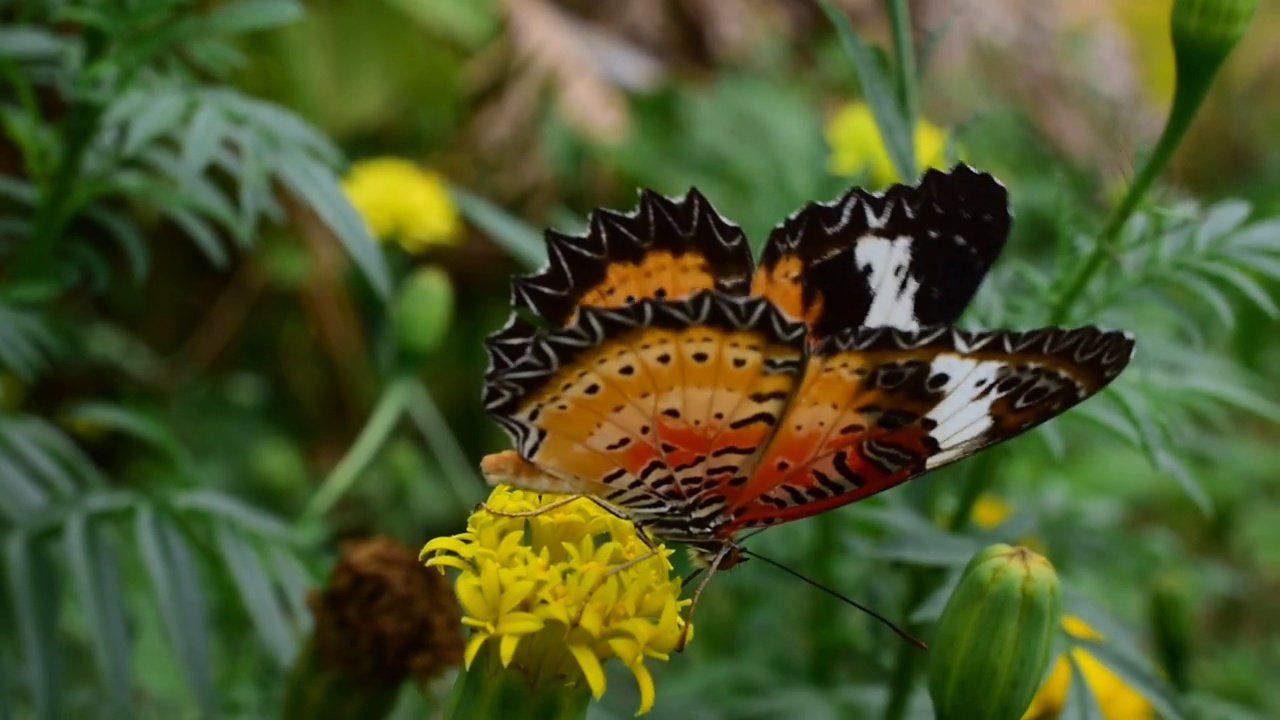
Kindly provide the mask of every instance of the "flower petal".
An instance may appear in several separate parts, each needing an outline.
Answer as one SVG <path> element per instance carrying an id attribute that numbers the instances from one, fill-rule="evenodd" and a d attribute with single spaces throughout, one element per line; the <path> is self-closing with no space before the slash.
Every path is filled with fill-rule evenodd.
<path id="1" fill-rule="evenodd" d="M 642 661 L 637 662 L 627 665 L 635 675 L 641 699 L 639 708 L 635 714 L 637 716 L 642 715 L 650 711 L 655 699 L 655 690 L 652 676 Z"/>
<path id="2" fill-rule="evenodd" d="M 515 612 L 504 615 L 497 624 L 494 634 L 519 636 L 536 632 L 544 627 L 545 623 L 539 616 L 525 612 Z"/>
<path id="3" fill-rule="evenodd" d="M 481 588 L 481 581 L 474 576 L 465 574 L 459 577 L 455 585 L 455 591 L 466 615 L 488 621 L 496 620 L 496 614 L 487 601 Z"/>
<path id="4" fill-rule="evenodd" d="M 606 686 L 604 673 L 601 663 L 591 648 L 580 644 L 569 644 L 568 649 L 578 663 L 594 697 L 598 699 L 603 695 Z"/>
<path id="5" fill-rule="evenodd" d="M 501 637 L 499 649 L 501 663 L 504 668 L 509 666 L 521 639 L 523 635 L 504 635 Z"/>
<path id="6" fill-rule="evenodd" d="M 466 668 L 469 669 L 476 655 L 483 644 L 491 636 L 486 632 L 477 630 L 473 632 L 467 643 L 464 655 L 464 663 Z"/>

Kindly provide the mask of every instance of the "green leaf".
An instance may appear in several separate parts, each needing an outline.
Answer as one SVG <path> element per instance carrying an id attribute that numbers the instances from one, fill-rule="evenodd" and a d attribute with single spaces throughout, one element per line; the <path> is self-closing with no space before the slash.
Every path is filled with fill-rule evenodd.
<path id="1" fill-rule="evenodd" d="M 1228 329 L 1235 327 L 1235 314 L 1230 301 L 1214 284 L 1197 275 L 1182 273 L 1171 279 L 1177 284 L 1193 293 L 1216 313 L 1221 324 Z"/>
<path id="2" fill-rule="evenodd" d="M 297 643 L 291 631 L 291 625 L 281 608 L 273 585 L 254 549 L 242 537 L 224 522 L 218 522 L 215 531 L 218 549 L 239 590 L 241 599 L 252 622 L 267 649 L 282 668 L 288 668 L 297 652 Z"/>
<path id="3" fill-rule="evenodd" d="M 178 494 L 171 502 L 172 506 L 180 510 L 195 511 L 215 516 L 277 541 L 288 541 L 292 538 L 291 528 L 287 523 L 264 511 L 254 507 L 220 491 L 207 488 L 198 488 Z"/>
<path id="4" fill-rule="evenodd" d="M 0 454 L 0 494 L 4 499 L 0 504 L 0 514 L 8 518 L 13 524 L 17 525 L 49 504 L 49 496 L 33 478 L 4 454 Z"/>
<path id="5" fill-rule="evenodd" d="M 1198 266 L 1204 273 L 1216 276 L 1237 289 L 1272 319 L 1280 317 L 1280 310 L 1267 291 L 1254 279 L 1235 267 L 1219 262 L 1207 261 Z"/>
<path id="6" fill-rule="evenodd" d="M 449 190 L 461 214 L 483 231 L 513 257 L 529 268 L 535 269 L 545 264 L 547 259 L 545 245 L 539 233 L 528 225 L 481 197 L 452 185 Z"/>
<path id="7" fill-rule="evenodd" d="M 217 34 L 239 34 L 269 29 L 292 23 L 302 18 L 305 13 L 302 5 L 288 0 L 243 0 L 223 5 L 208 15 L 204 25 L 207 31 Z"/>
<path id="8" fill-rule="evenodd" d="M 208 642 L 208 619 L 204 609 L 203 598 L 194 573 L 194 561 L 184 540 L 169 520 L 159 515 L 153 507 L 141 506 L 135 516 L 135 538 L 158 605 L 157 609 L 176 659 L 198 701 L 204 715 L 211 717 L 217 714 L 217 696 L 213 683 Z"/>
<path id="9" fill-rule="evenodd" d="M 297 115 L 279 106 L 228 89 L 220 89 L 210 93 L 230 114 L 243 120 L 243 128 L 264 139 L 263 150 L 273 156 L 274 164 L 282 165 L 295 155 L 314 156 L 328 166 L 341 164 L 342 154 L 328 138 Z"/>
<path id="10" fill-rule="evenodd" d="M 163 89 L 148 94 L 141 106 L 137 115 L 130 118 L 121 150 L 122 154 L 127 157 L 134 156 L 158 137 L 177 130 L 192 99 L 186 92 L 174 89 Z"/>
<path id="11" fill-rule="evenodd" d="M 1172 453 L 1162 448 L 1156 448 L 1153 459 L 1156 467 L 1170 476 L 1196 505 L 1199 510 L 1206 516 L 1211 516 L 1213 512 L 1213 502 L 1201 484 L 1194 476 L 1184 463 Z"/>
<path id="12" fill-rule="evenodd" d="M 104 488 L 108 483 L 107 478 L 82 450 L 60 429 L 42 418 L 31 415 L 25 415 L 9 422 L 19 424 L 21 428 L 12 430 L 29 438 L 51 455 L 56 457 L 60 465 L 68 469 L 79 483 L 94 488 Z"/>
<path id="13" fill-rule="evenodd" d="M 1267 399 L 1268 392 L 1262 391 L 1270 382 L 1257 378 L 1241 379 L 1241 382 L 1232 382 L 1232 376 L 1224 373 L 1197 373 L 1168 378 L 1171 387 L 1177 387 L 1180 391 L 1192 393 L 1212 398 L 1227 405 L 1250 413 L 1274 423 L 1280 423 L 1280 404 Z"/>
<path id="14" fill-rule="evenodd" d="M 1280 252 L 1280 217 L 1256 222 L 1233 234 L 1224 245 L 1235 250 L 1252 250 L 1272 254 Z"/>
<path id="15" fill-rule="evenodd" d="M 59 718 L 60 676 L 56 654 L 59 645 L 56 628 L 60 594 L 57 579 L 57 570 L 45 547 L 24 533 L 11 533 L 6 537 L 5 548 L 6 571 L 21 653 L 21 662 L 37 720 Z"/>
<path id="16" fill-rule="evenodd" d="M 56 345 L 56 340 L 39 314 L 31 310 L 11 306 L 0 303 L 0 364 L 23 380 L 32 380 L 47 367 L 49 358 Z"/>
<path id="17" fill-rule="evenodd" d="M 1106 720 L 1096 696 L 1088 683 L 1075 658 L 1071 653 L 1067 652 L 1064 656 L 1067 660 L 1070 668 L 1070 679 L 1063 708 L 1060 714 L 1060 720 Z"/>
<path id="18" fill-rule="evenodd" d="M 51 488 L 58 497 L 65 499 L 74 497 L 78 485 L 64 467 L 43 447 L 25 432 L 22 425 L 0 414 L 0 454 L 7 449 L 9 457 L 17 464 L 24 466 L 30 471 L 30 475 L 40 480 L 40 486 Z"/>
<path id="19" fill-rule="evenodd" d="M 107 535 L 83 512 L 73 512 L 66 521 L 63 543 L 77 599 L 85 608 L 92 648 L 101 683 L 105 688 L 113 716 L 126 717 L 129 713 L 133 691 L 130 668 L 130 653 L 127 635 L 127 619 L 121 602 L 122 591 L 115 552 Z"/>
<path id="20" fill-rule="evenodd" d="M 1240 200 L 1227 200 L 1210 207 L 1199 221 L 1194 237 L 1194 245 L 1197 252 L 1204 252 L 1214 241 L 1225 237 L 1244 223 L 1252 211 L 1251 205 L 1247 202 Z"/>
<path id="21" fill-rule="evenodd" d="M 160 451 L 172 461 L 176 466 L 185 467 L 188 459 L 187 451 L 177 437 L 163 424 L 147 413 L 120 405 L 102 401 L 90 401 L 74 406 L 67 414 L 67 420 L 95 425 L 121 432 L 143 442 Z"/>
<path id="22" fill-rule="evenodd" d="M 182 207 L 169 207 L 164 209 L 165 214 L 175 222 L 201 251 L 214 267 L 218 269 L 225 269 L 230 263 L 230 257 L 217 233 L 208 222 L 194 212 Z"/>
<path id="23" fill-rule="evenodd" d="M 391 295 L 391 280 L 385 257 L 370 235 L 363 221 L 343 192 L 334 173 L 320 162 L 309 157 L 296 155 L 289 158 L 282 158 L 276 172 L 283 183 L 301 200 L 310 207 L 337 237 L 357 266 L 361 269 L 380 299 L 386 303 Z"/>
<path id="24" fill-rule="evenodd" d="M 179 167 L 183 183 L 189 182 L 185 179 L 203 173 L 215 152 L 223 142 L 223 132 L 225 124 L 221 109 L 216 103 L 207 98 L 199 98 L 197 108 L 189 122 L 181 144 Z"/>
<path id="25" fill-rule="evenodd" d="M 104 229 L 117 243 L 126 260 L 133 280 L 142 280 L 146 276 L 149 266 L 149 254 L 143 233 L 131 219 L 100 206 L 91 206 L 85 210 L 85 216 Z"/>
<path id="26" fill-rule="evenodd" d="M 30 62 L 56 59 L 63 51 L 66 46 L 63 40 L 49 30 L 40 27 L 11 25 L 7 27 L 0 27 L 0 57 L 6 57 L 21 62 Z"/>
<path id="27" fill-rule="evenodd" d="M 914 152 L 914 131 L 907 123 L 904 110 L 899 103 L 893 85 L 893 80 L 884 64 L 877 61 L 871 50 L 854 31 L 847 17 L 839 11 L 826 0 L 819 0 L 820 5 L 835 28 L 842 47 L 852 64 L 864 97 L 875 119 L 889 156 L 899 177 L 908 183 L 918 176 L 917 164 Z"/>
<path id="28" fill-rule="evenodd" d="M 457 499 L 465 506 L 470 506 L 482 499 L 478 494 L 484 486 L 483 480 L 477 474 L 472 463 L 425 385 L 419 381 L 415 381 L 407 396 L 407 411 L 412 421 L 424 436 L 439 462 L 445 478 L 452 488 Z"/>
<path id="29" fill-rule="evenodd" d="M 312 615 L 307 602 L 307 594 L 316 584 L 315 579 L 294 553 L 278 544 L 273 544 L 267 548 L 268 558 L 273 569 L 273 574 L 282 586 L 281 590 L 289 607 L 295 626 L 305 634 L 311 631 Z"/>

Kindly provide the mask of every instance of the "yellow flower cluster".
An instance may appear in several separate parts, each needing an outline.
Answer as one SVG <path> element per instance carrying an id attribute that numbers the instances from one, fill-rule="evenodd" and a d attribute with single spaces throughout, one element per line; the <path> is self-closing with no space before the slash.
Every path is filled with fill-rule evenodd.
<path id="1" fill-rule="evenodd" d="M 353 163 L 343 182 L 343 188 L 352 204 L 364 220 L 371 235 L 382 241 L 393 240 L 411 254 L 419 253 L 434 245 L 454 243 L 460 237 L 462 226 L 458 212 L 440 176 L 422 169 L 408 160 L 392 157 L 379 157 Z"/>
<path id="2" fill-rule="evenodd" d="M 1082 648 L 1075 648 L 1070 651 L 1106 720 L 1149 720 L 1154 717 L 1154 711 L 1149 702 L 1091 654 Z M 1021 720 L 1044 720 L 1058 717 L 1066 701 L 1071 680 L 1070 660 L 1063 656 L 1058 659 Z M 1063 618 L 1063 627 L 1069 634 L 1088 640 L 1103 640 L 1102 636 L 1082 620 L 1074 616 L 1068 615 Z"/>
<path id="3" fill-rule="evenodd" d="M 670 551 L 659 545 L 657 555 L 628 564 L 651 551 L 630 522 L 616 517 L 584 498 L 526 517 L 509 517 L 479 509 L 470 516 L 466 533 L 430 541 L 421 552 L 428 566 L 460 570 L 455 589 L 463 609 L 463 623 L 473 629 L 464 657 L 469 668 L 483 644 L 496 640 L 502 666 L 521 670 L 536 688 L 553 683 L 576 685 L 584 679 L 596 699 L 606 690 L 603 663 L 616 656 L 635 674 L 641 695 L 640 713 L 648 712 L 654 701 L 653 680 L 643 661 L 647 658 L 665 660 L 678 643 L 685 626 L 681 611 L 690 601 L 680 599 L 681 582 L 671 576 Z M 531 512 L 564 497 L 517 490 L 498 485 L 486 503 L 497 513 Z"/>
<path id="4" fill-rule="evenodd" d="M 844 105 L 830 118 L 825 129 L 825 134 L 832 151 L 829 161 L 829 170 L 836 175 L 851 175 L 866 172 L 870 185 L 882 187 L 902 180 L 894 168 L 871 110 L 864 102 L 852 102 Z M 943 166 L 946 162 L 946 133 L 926 120 L 920 119 L 916 125 L 914 135 L 916 160 L 920 170 Z"/>

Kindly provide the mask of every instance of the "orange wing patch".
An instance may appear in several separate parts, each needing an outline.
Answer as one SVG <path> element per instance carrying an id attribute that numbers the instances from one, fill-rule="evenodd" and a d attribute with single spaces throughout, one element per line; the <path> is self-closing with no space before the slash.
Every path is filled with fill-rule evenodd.
<path id="1" fill-rule="evenodd" d="M 571 323 L 580 307 L 621 307 L 649 298 L 681 299 L 701 290 L 714 289 L 732 297 L 746 294 L 753 263 L 748 244 L 740 228 L 721 217 L 695 188 L 682 197 L 667 198 L 648 190 L 642 191 L 639 207 L 629 215 L 601 209 L 592 214 L 586 234 L 578 238 L 547 231 L 548 266 L 536 274 L 517 279 L 513 285 L 513 304 L 529 309 L 557 327 Z"/>
<path id="2" fill-rule="evenodd" d="M 626 507 L 638 517 L 682 515 L 673 511 L 708 486 L 730 479 L 729 462 L 762 446 L 781 412 L 802 365 L 803 326 L 788 323 L 765 301 L 728 298 L 706 291 L 679 302 L 647 300 L 618 309 L 584 308 L 570 327 L 535 334 L 521 358 L 503 352 L 501 333 L 489 342 L 495 367 L 487 381 L 486 410 L 511 433 L 521 458 L 576 487 L 592 486 L 592 493 Z M 523 476 L 521 468 L 506 464 L 493 466 L 510 476 Z"/>
<path id="3" fill-rule="evenodd" d="M 1053 328 L 1023 333 L 1003 332 L 969 333 L 947 328 L 918 332 L 863 328 L 826 340 L 814 350 L 797 394 L 739 497 L 728 504 L 735 517 L 721 532 L 801 518 L 869 496 L 1017 435 L 1061 413 L 1102 389 L 1128 364 L 1134 340 L 1125 333 L 1087 328 L 1068 330 Z"/>

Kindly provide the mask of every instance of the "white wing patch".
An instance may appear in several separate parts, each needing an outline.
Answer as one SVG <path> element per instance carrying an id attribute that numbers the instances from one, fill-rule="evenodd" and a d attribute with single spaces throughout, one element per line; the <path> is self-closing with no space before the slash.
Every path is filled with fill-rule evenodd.
<path id="1" fill-rule="evenodd" d="M 914 313 L 915 298 L 920 288 L 919 281 L 908 275 L 914 239 L 909 236 L 900 236 L 894 239 L 867 235 L 858 239 L 854 244 L 856 266 L 866 277 L 872 292 L 872 302 L 863 324 L 872 327 L 885 326 L 908 330 L 917 330 L 921 326 Z"/>
<path id="2" fill-rule="evenodd" d="M 943 354 L 936 357 L 931 364 L 931 374 L 945 373 L 948 378 L 941 391 L 946 397 L 925 416 L 938 424 L 930 433 L 938 441 L 941 451 L 926 460 L 926 467 L 930 469 L 948 463 L 966 451 L 965 444 L 981 435 L 992 426 L 991 405 L 1001 396 L 992 387 L 1001 368 L 1007 367 L 1007 363 L 1000 361 L 979 361 L 952 354 Z"/>

